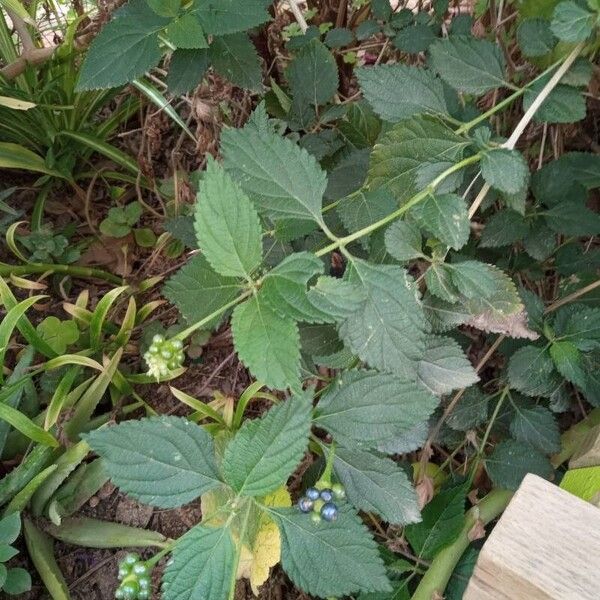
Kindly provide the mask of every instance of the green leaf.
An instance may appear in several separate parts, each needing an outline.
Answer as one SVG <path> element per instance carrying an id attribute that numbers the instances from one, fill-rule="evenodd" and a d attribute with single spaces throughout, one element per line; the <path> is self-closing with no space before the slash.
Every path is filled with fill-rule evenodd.
<path id="1" fill-rule="evenodd" d="M 600 465 L 572 469 L 568 470 L 564 475 L 560 483 L 561 490 L 563 489 L 587 502 L 592 502 L 597 493 L 600 488 Z"/>
<path id="2" fill-rule="evenodd" d="M 429 47 L 436 39 L 435 33 L 431 26 L 423 23 L 416 23 L 400 30 L 392 42 L 398 49 L 408 53 L 415 54 L 426 51 Z"/>
<path id="3" fill-rule="evenodd" d="M 168 416 L 161 416 L 132 421 L 126 421 L 115 426 L 96 430 L 82 436 L 96 453 L 104 459 L 106 470 L 114 483 L 126 493 L 146 504 L 164 508 L 170 508 L 182 506 L 221 484 L 215 461 L 213 439 L 204 429 L 184 418 Z"/>
<path id="4" fill-rule="evenodd" d="M 458 404 L 447 418 L 446 422 L 449 427 L 457 431 L 466 431 L 474 428 L 482 424 L 487 420 L 488 412 L 489 398 L 482 393 L 478 387 L 474 386 L 466 390 L 460 399 Z"/>
<path id="5" fill-rule="evenodd" d="M 529 178 L 529 171 L 526 162 L 519 151 L 499 148 L 484 153 L 481 159 L 481 169 L 482 175 L 486 182 L 496 189 L 509 194 L 516 194 L 526 186 Z"/>
<path id="6" fill-rule="evenodd" d="M 219 528 L 196 526 L 179 539 L 173 551 L 172 559 L 165 569 L 163 577 L 162 598 L 166 600 L 222 600 L 228 596 L 235 560 L 235 548 L 229 529 L 225 527 Z"/>
<path id="7" fill-rule="evenodd" d="M 542 406 L 526 407 L 522 407 L 514 402 L 515 414 L 510 425 L 510 433 L 517 440 L 529 444 L 544 454 L 548 454 L 560 451 L 560 433 L 557 422 L 551 412 Z"/>
<path id="8" fill-rule="evenodd" d="M 297 388 L 299 384 L 300 366 L 299 334 L 297 325 L 292 319 L 282 317 L 271 309 L 269 305 L 258 297 L 254 296 L 242 304 L 237 306 L 233 313 L 231 324 L 235 347 L 239 357 L 249 369 L 256 379 L 275 389 Z"/>
<path id="9" fill-rule="evenodd" d="M 567 85 L 557 85 L 550 93 L 536 112 L 533 120 L 537 122 L 558 123 L 573 123 L 584 119 L 586 114 L 586 101 L 580 90 Z M 548 81 L 549 77 L 545 77 L 531 84 L 526 90 L 523 99 L 523 110 L 527 111 L 544 86 Z"/>
<path id="10" fill-rule="evenodd" d="M 284 317 L 288 317 L 298 321 L 311 322 L 317 323 L 331 320 L 310 301 L 307 291 L 307 283 L 315 276 L 323 272 L 323 262 L 312 253 L 304 252 L 298 252 L 288 256 L 265 276 L 261 290 L 261 296 L 270 306 L 274 311 L 279 313 Z"/>
<path id="11" fill-rule="evenodd" d="M 479 246 L 483 248 L 493 248 L 511 245 L 516 242 L 522 240 L 527 234 L 529 230 L 528 222 L 518 213 L 513 210 L 503 210 L 492 215 L 486 224 L 479 242 Z"/>
<path id="12" fill-rule="evenodd" d="M 281 560 L 283 568 L 294 584 L 309 594 L 321 597 L 332 596 L 345 596 L 361 591 L 388 591 L 390 587 L 383 562 L 378 552 L 377 545 L 360 519 L 346 507 L 342 507 L 338 519 L 333 522 L 321 522 L 316 524 L 295 508 L 287 509 L 270 509 L 269 513 L 280 529 L 281 537 Z"/>
<path id="13" fill-rule="evenodd" d="M 159 15 L 165 17 L 175 17 L 178 15 L 181 8 L 181 0 L 146 0 L 147 3 L 154 12 Z"/>
<path id="14" fill-rule="evenodd" d="M 42 157 L 21 145 L 7 142 L 0 142 L 0 168 L 9 169 L 17 169 L 43 173 L 64 179 L 64 175 L 53 169 L 47 167 L 45 161 Z"/>
<path id="15" fill-rule="evenodd" d="M 163 295 L 171 302 L 175 304 L 188 323 L 198 322 L 235 298 L 242 291 L 237 278 L 223 277 L 213 270 L 204 256 L 196 254 L 172 277 L 168 280 L 163 290 Z M 207 323 L 205 329 L 211 329 L 219 320 L 218 316 Z"/>
<path id="16" fill-rule="evenodd" d="M 21 528 L 21 518 L 19 513 L 14 513 L 3 518 L 0 522 L 0 543 L 5 544 L 11 544 L 18 538 Z"/>
<path id="17" fill-rule="evenodd" d="M 224 35 L 248 30 L 261 24 L 270 19 L 269 15 L 265 9 L 266 3 L 262 0 L 201 0 L 192 11 L 199 19 L 206 33 L 213 35 Z"/>
<path id="18" fill-rule="evenodd" d="M 215 70 L 232 83 L 237 86 L 259 92 L 262 88 L 262 73 L 260 60 L 255 47 L 247 35 L 243 33 L 236 33 L 214 38 L 209 48 L 209 60 Z"/>
<path id="19" fill-rule="evenodd" d="M 549 353 L 546 349 L 529 345 L 516 351 L 510 359 L 508 369 L 509 382 L 511 387 L 529 396 L 540 396 L 549 397 L 558 386 L 560 379 L 554 369 L 554 365 Z"/>
<path id="20" fill-rule="evenodd" d="M 142 0 L 131 0 L 124 8 L 116 13 L 111 21 L 106 24 L 91 44 L 80 71 L 77 90 L 87 90 L 116 87 L 130 82 L 158 64 L 162 54 L 159 44 L 159 32 L 168 25 L 169 19 L 158 15 Z"/>
<path id="21" fill-rule="evenodd" d="M 417 425 L 427 420 L 438 404 L 438 399 L 416 383 L 406 381 L 392 375 L 378 373 L 374 371 L 350 371 L 342 375 L 335 383 L 319 400 L 314 420 L 317 425 L 326 429 L 341 443 L 348 439 L 350 447 L 356 443 L 374 447 L 379 442 L 391 441 L 409 431 Z"/>
<path id="22" fill-rule="evenodd" d="M 283 485 L 295 469 L 307 449 L 311 424 L 312 410 L 311 395 L 305 393 L 294 397 L 273 407 L 260 419 L 246 420 L 231 442 L 227 445 L 222 464 L 224 478 L 238 494 L 249 496 L 264 496 Z"/>
<path id="23" fill-rule="evenodd" d="M 440 396 L 448 393 L 456 389 L 465 388 L 480 380 L 473 367 L 456 341 L 449 337 L 429 336 L 426 340 L 425 354 L 418 366 L 418 379 L 432 394 Z"/>
<path id="24" fill-rule="evenodd" d="M 253 273 L 262 261 L 262 231 L 258 215 L 251 202 L 238 186 L 216 161 L 209 161 L 206 171 L 199 187 L 195 213 L 195 227 L 199 246 L 214 270 L 224 276 L 243 277 L 250 280 Z"/>
<path id="25" fill-rule="evenodd" d="M 478 95 L 505 85 L 504 74 L 504 60 L 500 47 L 496 44 L 486 40 L 456 35 L 445 39 L 434 42 L 429 48 L 432 66 L 449 85 L 460 91 Z"/>
<path id="26" fill-rule="evenodd" d="M 0 563 L 4 563 L 8 561 L 19 553 L 19 550 L 16 548 L 7 544 L 0 544 Z M 0 584 L 0 588 L 2 587 Z"/>
<path id="27" fill-rule="evenodd" d="M 358 79 L 362 93 L 377 114 L 387 121 L 395 123 L 414 115 L 425 113 L 444 114 L 448 112 L 442 83 L 433 72 L 422 68 L 397 63 L 372 67 L 363 67 L 356 70 Z"/>
<path id="28" fill-rule="evenodd" d="M 225 168 L 242 187 L 261 211 L 274 218 L 284 218 L 309 219 L 321 223 L 322 198 L 326 187 L 326 176 L 313 156 L 289 139 L 283 138 L 270 130 L 259 130 L 251 123 L 240 129 L 228 129 L 222 133 L 221 140 Z"/>
<path id="29" fill-rule="evenodd" d="M 558 233 L 563 233 L 567 235 L 578 236 L 597 235 L 600 231 L 600 215 L 589 209 L 582 203 L 575 201 L 571 201 L 567 200 L 553 206 L 542 213 L 548 226 Z"/>
<path id="30" fill-rule="evenodd" d="M 446 600 L 462 600 L 465 592 L 474 570 L 479 554 L 479 550 L 470 545 L 464 553 L 455 567 L 444 593 Z"/>
<path id="31" fill-rule="evenodd" d="M 209 66 L 210 62 L 208 51 L 204 49 L 196 50 L 176 49 L 172 55 L 169 70 L 166 81 L 169 91 L 175 95 L 179 95 L 188 92 L 199 84 Z"/>
<path id="32" fill-rule="evenodd" d="M 354 149 L 347 151 L 331 170 L 328 175 L 328 183 L 325 194 L 325 197 L 330 200 L 338 200 L 347 196 L 359 190 L 363 184 L 366 178 L 369 161 L 370 149 L 366 148 L 362 149 Z"/>
<path id="33" fill-rule="evenodd" d="M 517 40 L 523 54 L 528 57 L 538 57 L 543 56 L 553 49 L 557 41 L 550 28 L 550 24 L 546 19 L 538 18 L 529 18 L 522 21 L 517 30 Z"/>
<path id="34" fill-rule="evenodd" d="M 560 338 L 566 338 L 576 346 L 579 350 L 586 351 L 591 350 L 600 346 L 600 309 L 588 307 L 578 307 L 568 318 L 565 328 L 560 331 Z"/>
<path id="35" fill-rule="evenodd" d="M 425 273 L 425 282 L 429 293 L 434 295 L 442 301 L 449 303 L 456 303 L 461 298 L 458 291 L 452 280 L 452 272 L 448 264 L 432 262 Z"/>
<path id="36" fill-rule="evenodd" d="M 208 48 L 208 44 L 201 25 L 197 18 L 192 13 L 187 13 L 172 21 L 167 28 L 166 32 L 169 39 L 177 48 L 190 49 L 197 49 Z"/>
<path id="37" fill-rule="evenodd" d="M 581 353 L 572 341 L 555 341 L 550 347 L 550 355 L 558 372 L 570 382 L 584 388 L 586 377 L 583 368 Z"/>
<path id="38" fill-rule="evenodd" d="M 46 317 L 37 327 L 36 330 L 41 336 L 57 354 L 64 354 L 68 346 L 76 342 L 79 338 L 79 332 L 76 322 L 71 320 L 63 321 L 53 316 Z"/>
<path id="39" fill-rule="evenodd" d="M 441 166 L 444 170 L 461 159 L 464 150 L 469 144 L 465 139 L 457 135 L 443 123 L 432 118 L 421 116 L 403 121 L 397 124 L 383 136 L 375 147 L 371 156 L 369 171 L 369 182 L 372 189 L 383 187 L 388 188 L 402 204 L 428 184 L 439 174 Z M 432 177 L 432 168 L 438 171 Z"/>
<path id="40" fill-rule="evenodd" d="M 420 226 L 446 245 L 454 249 L 458 250 L 467 243 L 470 233 L 470 222 L 466 204 L 463 198 L 455 194 L 443 194 L 439 195 L 429 195 L 410 212 L 415 216 Z"/>
<path id="41" fill-rule="evenodd" d="M 358 148 L 371 148 L 375 143 L 381 131 L 381 122 L 366 102 L 360 101 L 351 104 L 344 118 L 338 122 L 338 128 L 342 135 L 353 145 Z"/>
<path id="42" fill-rule="evenodd" d="M 416 493 L 403 469 L 390 459 L 364 450 L 337 447 L 335 452 L 334 465 L 335 474 L 345 488 L 347 496 L 352 505 L 364 511 L 373 512 L 389 523 L 403 525 L 416 522 L 420 519 L 420 513 Z"/>
<path id="43" fill-rule="evenodd" d="M 354 36 L 351 30 L 346 28 L 341 27 L 337 27 L 328 31 L 325 38 L 325 44 L 330 48 L 342 48 L 350 44 L 353 40 Z"/>
<path id="44" fill-rule="evenodd" d="M 30 590 L 32 586 L 31 577 L 28 571 L 23 568 L 18 567 L 8 569 L 7 576 L 3 586 L 2 585 L 2 590 L 9 595 L 13 596 L 20 595 Z"/>
<path id="45" fill-rule="evenodd" d="M 339 82 L 337 65 L 331 53 L 319 40 L 313 39 L 298 52 L 289 65 L 286 74 L 293 100 L 301 105 L 311 105 L 316 106 L 324 104 L 332 98 L 337 90 Z"/>
<path id="46" fill-rule="evenodd" d="M 558 4 L 555 9 L 550 27 L 556 37 L 565 42 L 581 42 L 587 39 L 591 35 L 596 18 L 594 14 L 590 12 L 575 2 L 568 0 Z"/>
<path id="47" fill-rule="evenodd" d="M 462 529 L 465 519 L 465 501 L 469 486 L 468 482 L 441 490 L 421 511 L 422 522 L 410 525 L 405 528 L 406 537 L 419 557 L 428 560 L 432 559 L 438 552 L 456 539 Z"/>
<path id="48" fill-rule="evenodd" d="M 546 457 L 531 446 L 523 442 L 507 439 L 497 445 L 492 453 L 485 461 L 486 469 L 494 485 L 505 489 L 516 490 L 527 473 L 533 473 L 547 479 L 553 474 L 552 466 Z"/>
<path id="49" fill-rule="evenodd" d="M 320 276 L 316 283 L 308 292 L 307 296 L 312 305 L 324 315 L 322 319 L 328 322 L 340 321 L 359 310 L 366 299 L 366 294 L 364 288 L 347 281 L 338 278 L 327 276 Z"/>
<path id="50" fill-rule="evenodd" d="M 423 256 L 422 249 L 422 238 L 419 229 L 415 226 L 405 221 L 398 220 L 385 230 L 385 244 L 387 252 L 393 257 L 400 261 L 406 261 Z"/>

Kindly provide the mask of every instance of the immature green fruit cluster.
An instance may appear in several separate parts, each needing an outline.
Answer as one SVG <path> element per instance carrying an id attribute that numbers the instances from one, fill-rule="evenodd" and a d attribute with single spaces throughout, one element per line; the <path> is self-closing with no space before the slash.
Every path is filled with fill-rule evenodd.
<path id="1" fill-rule="evenodd" d="M 139 556 L 134 553 L 129 553 L 125 557 L 119 564 L 118 579 L 121 582 L 115 593 L 116 600 L 148 600 L 151 596 L 151 587 L 150 570 L 144 561 L 141 561 Z"/>
<path id="2" fill-rule="evenodd" d="M 144 355 L 144 359 L 148 366 L 148 374 L 158 379 L 167 376 L 169 372 L 182 366 L 184 359 L 183 344 L 179 339 L 169 340 L 165 339 L 163 335 L 158 334 L 153 337 L 152 343 L 147 351 Z"/>
<path id="3" fill-rule="evenodd" d="M 330 487 L 324 487 L 318 482 L 315 487 L 311 487 L 306 490 L 304 496 L 299 499 L 298 507 L 302 513 L 311 513 L 311 518 L 316 524 L 322 520 L 329 522 L 336 521 L 338 514 L 338 507 L 334 500 L 340 501 L 345 499 L 345 489 L 341 484 L 337 483 Z"/>

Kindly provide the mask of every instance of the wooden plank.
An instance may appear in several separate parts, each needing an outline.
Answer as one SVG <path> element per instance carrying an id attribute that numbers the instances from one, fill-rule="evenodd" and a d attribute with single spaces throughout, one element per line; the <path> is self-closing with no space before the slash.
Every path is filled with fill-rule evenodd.
<path id="1" fill-rule="evenodd" d="M 569 464 L 569 468 L 572 469 L 586 467 L 591 467 L 600 465 L 600 424 L 589 431 L 584 438 L 579 448 L 572 458 Z"/>
<path id="2" fill-rule="evenodd" d="M 509 505 L 483 546 L 463 600 L 600 600 L 600 509 L 578 498 L 547 481 L 531 474 L 526 476 Z"/>

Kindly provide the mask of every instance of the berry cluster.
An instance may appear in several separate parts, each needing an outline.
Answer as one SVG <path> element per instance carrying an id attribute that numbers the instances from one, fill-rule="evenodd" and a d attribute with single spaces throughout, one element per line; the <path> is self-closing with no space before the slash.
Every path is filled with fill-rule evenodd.
<path id="1" fill-rule="evenodd" d="M 121 582 L 115 593 L 116 600 L 148 600 L 151 596 L 151 582 L 149 569 L 145 562 L 140 560 L 140 557 L 134 553 L 129 553 L 125 557 L 119 564 L 118 579 Z"/>
<path id="2" fill-rule="evenodd" d="M 315 522 L 319 522 L 322 520 L 329 522 L 336 521 L 338 514 L 338 507 L 334 500 L 341 500 L 345 499 L 345 491 L 343 486 L 338 483 L 330 487 L 321 487 L 318 482 L 315 487 L 308 488 L 298 502 L 298 507 L 302 513 L 311 513 L 311 519 Z"/>
<path id="3" fill-rule="evenodd" d="M 158 380 L 161 376 L 167 376 L 169 372 L 180 367 L 184 361 L 183 344 L 180 340 L 166 340 L 163 335 L 158 334 L 153 337 L 152 343 L 148 350 L 144 355 L 144 359 L 148 366 L 148 374 L 154 377 Z"/>

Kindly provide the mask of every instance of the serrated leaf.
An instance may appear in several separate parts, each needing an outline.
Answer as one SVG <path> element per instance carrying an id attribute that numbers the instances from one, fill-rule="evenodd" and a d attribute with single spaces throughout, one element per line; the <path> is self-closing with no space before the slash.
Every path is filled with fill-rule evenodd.
<path id="1" fill-rule="evenodd" d="M 86 90 L 115 87 L 132 81 L 156 65 L 159 61 L 162 55 L 159 45 L 159 32 L 169 23 L 169 19 L 159 16 L 146 4 L 145 0 L 131 0 L 126 6 L 127 12 L 118 11 L 110 22 L 106 24 L 94 40 L 88 51 L 80 72 L 77 86 L 77 90 Z"/>
<path id="2" fill-rule="evenodd" d="M 405 531 L 406 537 L 419 557 L 428 560 L 433 558 L 440 550 L 454 541 L 462 529 L 465 519 L 465 502 L 469 484 L 466 482 L 440 491 L 421 511 L 422 522 L 406 526 Z"/>
<path id="3" fill-rule="evenodd" d="M 470 362 L 457 342 L 451 338 L 438 336 L 429 336 L 426 340 L 425 354 L 418 366 L 418 377 L 420 382 L 435 395 L 441 396 L 456 389 L 468 387 L 479 380 L 479 378 Z"/>
<path id="4" fill-rule="evenodd" d="M 559 84 L 552 90 L 534 115 L 534 121 L 538 122 L 557 123 L 573 123 L 584 119 L 586 114 L 586 100 L 581 91 L 571 86 Z M 536 81 L 527 87 L 523 99 L 523 110 L 527 111 L 548 81 L 549 77 L 545 77 Z"/>
<path id="5" fill-rule="evenodd" d="M 262 232 L 258 215 L 250 200 L 217 163 L 210 160 L 198 191 L 198 198 L 195 209 L 195 228 L 199 246 L 214 270 L 224 276 L 243 277 L 250 281 L 253 272 L 262 261 Z"/>
<path id="6" fill-rule="evenodd" d="M 370 149 L 366 148 L 362 149 L 351 149 L 338 161 L 328 175 L 328 183 L 325 194 L 325 197 L 330 200 L 338 200 L 358 191 L 361 187 L 366 179 L 370 153 Z"/>
<path id="7" fill-rule="evenodd" d="M 338 87 L 338 71 L 336 63 L 330 51 L 317 39 L 313 39 L 300 50 L 290 63 L 286 71 L 286 75 L 294 101 L 304 105 L 311 105 L 316 106 L 324 104 L 334 96 Z"/>
<path id="8" fill-rule="evenodd" d="M 405 221 L 398 220 L 385 230 L 385 244 L 387 252 L 393 257 L 400 261 L 406 261 L 423 256 L 422 249 L 422 238 L 419 229 L 415 226 Z"/>
<path id="9" fill-rule="evenodd" d="M 550 23 L 546 19 L 538 18 L 529 18 L 522 21 L 517 30 L 517 40 L 523 54 L 528 57 L 539 57 L 545 55 L 553 49 L 557 41 L 550 28 Z"/>
<path id="10" fill-rule="evenodd" d="M 395 123 L 417 114 L 427 113 L 442 114 L 448 113 L 442 83 L 432 71 L 397 63 L 393 64 L 359 68 L 356 72 L 362 93 L 377 114 L 387 121 Z"/>
<path id="11" fill-rule="evenodd" d="M 364 511 L 374 512 L 390 523 L 403 525 L 420 521 L 420 513 L 416 493 L 403 469 L 392 460 L 377 454 L 357 449 L 350 449 L 343 447 L 337 447 L 335 452 L 334 467 L 336 475 L 345 488 L 347 496 L 352 505 Z"/>
<path id="12" fill-rule="evenodd" d="M 323 195 L 326 187 L 326 176 L 314 158 L 291 140 L 283 138 L 272 131 L 259 130 L 250 124 L 241 129 L 229 129 L 223 132 L 221 137 L 225 168 L 242 187 L 255 203 L 259 209 L 274 218 L 283 218 L 310 219 L 318 223 L 322 222 L 321 212 Z"/>
<path id="13" fill-rule="evenodd" d="M 429 48 L 432 66 L 449 85 L 460 91 L 479 95 L 489 90 L 504 86 L 504 61 L 502 53 L 498 45 L 486 40 L 456 35 L 445 39 L 434 42 Z"/>
<path id="14" fill-rule="evenodd" d="M 169 91 L 176 95 L 182 94 L 191 90 L 199 84 L 209 66 L 210 61 L 207 49 L 193 50 L 178 49 L 173 52 L 166 81 Z"/>
<path id="15" fill-rule="evenodd" d="M 250 29 L 265 22 L 271 18 L 265 9 L 266 3 L 262 0 L 202 0 L 191 12 L 197 16 L 207 34 L 216 35 L 232 34 Z"/>
<path id="16" fill-rule="evenodd" d="M 404 433 L 392 439 L 378 444 L 377 449 L 381 452 L 388 454 L 402 454 L 416 450 L 423 447 L 427 439 L 429 431 L 429 426 L 428 422 L 422 422 L 412 428 Z"/>
<path id="17" fill-rule="evenodd" d="M 516 194 L 527 185 L 529 177 L 529 172 L 527 164 L 522 156 L 518 151 L 502 148 L 498 148 L 484 153 L 481 159 L 481 169 L 482 175 L 486 182 L 496 189 L 509 194 Z"/>
<path id="18" fill-rule="evenodd" d="M 600 309 L 588 307 L 578 307 L 568 318 L 565 327 L 559 332 L 562 339 L 566 338 L 576 346 L 579 350 L 586 351 L 591 350 L 600 346 Z"/>
<path id="19" fill-rule="evenodd" d="M 181 8 L 181 4 L 180 0 L 146 0 L 146 2 L 150 7 L 153 11 L 159 15 L 166 17 L 174 17 L 178 15 Z"/>
<path id="20" fill-rule="evenodd" d="M 359 259 L 354 259 L 348 274 L 347 280 L 364 289 L 367 298 L 359 310 L 349 316 L 340 326 L 340 335 L 353 352 L 372 367 L 395 373 L 408 379 L 415 378 L 415 364 L 423 355 L 426 324 L 422 308 L 416 296 L 417 292 L 404 269 L 391 265 L 374 265 Z"/>
<path id="21" fill-rule="evenodd" d="M 163 508 L 172 508 L 182 506 L 221 484 L 215 461 L 212 437 L 202 428 L 184 418 L 168 416 L 143 418 L 138 421 L 127 421 L 112 427 L 99 429 L 81 436 L 99 456 L 103 457 L 106 470 L 112 480 L 122 491 L 144 503 Z"/>
<path id="22" fill-rule="evenodd" d="M 430 324 L 433 331 L 442 333 L 466 322 L 471 316 L 463 303 L 456 303 L 448 302 L 427 292 L 423 299 L 423 308 L 427 319 Z"/>
<path id="23" fill-rule="evenodd" d="M 371 148 L 375 143 L 381 130 L 381 122 L 366 102 L 362 101 L 352 103 L 343 119 L 339 121 L 338 128 L 342 135 L 352 144 L 358 148 Z"/>
<path id="24" fill-rule="evenodd" d="M 163 600 L 221 600 L 228 596 L 234 564 L 235 549 L 228 527 L 216 528 L 196 526 L 179 539 L 173 551 L 172 560 L 166 567 L 163 575 L 162 596 Z"/>
<path id="25" fill-rule="evenodd" d="M 565 42 L 580 42 L 585 40 L 591 35 L 595 20 L 595 16 L 579 4 L 570 0 L 559 3 L 554 10 L 553 16 L 550 27 L 555 36 Z"/>
<path id="26" fill-rule="evenodd" d="M 466 431 L 482 424 L 487 420 L 488 412 L 489 398 L 484 395 L 477 386 L 472 386 L 466 390 L 460 399 L 458 404 L 450 414 L 446 420 L 447 425 L 451 428 L 457 431 Z"/>
<path id="27" fill-rule="evenodd" d="M 560 382 L 558 375 L 554 369 L 554 365 L 549 353 L 546 349 L 530 345 L 517 350 L 510 359 L 508 369 L 509 382 L 511 387 L 529 396 L 550 396 Z"/>
<path id="28" fill-rule="evenodd" d="M 558 233 L 562 233 L 573 236 L 578 236 L 597 235 L 600 231 L 600 215 L 589 209 L 582 203 L 575 201 L 570 201 L 567 199 L 542 212 L 545 220 L 549 228 Z"/>
<path id="29" fill-rule="evenodd" d="M 486 469 L 494 485 L 504 489 L 516 490 L 527 473 L 533 473 L 547 479 L 551 477 L 553 470 L 552 466 L 547 458 L 528 444 L 511 439 L 507 439 L 497 445 L 490 456 L 485 461 Z"/>
<path id="30" fill-rule="evenodd" d="M 204 256 L 196 254 L 173 276 L 168 280 L 163 290 L 163 295 L 171 302 L 175 304 L 188 323 L 198 322 L 235 298 L 241 291 L 241 286 L 236 278 L 226 277 L 220 275 L 213 270 Z M 206 324 L 205 330 L 215 326 L 219 318 L 217 317 Z"/>
<path id="31" fill-rule="evenodd" d="M 316 524 L 295 508 L 287 509 L 271 509 L 270 513 L 280 529 L 282 540 L 282 566 L 294 584 L 309 594 L 321 597 L 334 596 L 344 596 L 361 591 L 387 591 L 391 589 L 377 545 L 360 519 L 347 507 L 342 507 L 337 520 L 329 523 L 323 521 Z"/>
<path id="32" fill-rule="evenodd" d="M 410 118 L 399 123 L 381 137 L 372 154 L 369 169 L 369 182 L 372 189 L 384 187 L 390 190 L 401 204 L 405 202 L 433 180 L 439 173 L 461 159 L 468 142 L 439 121 L 424 116 Z"/>
<path id="33" fill-rule="evenodd" d="M 276 389 L 297 388 L 299 384 L 300 364 L 299 334 L 297 325 L 292 319 L 282 317 L 270 308 L 268 304 L 256 296 L 254 296 L 242 304 L 237 306 L 233 313 L 231 324 L 235 347 L 239 357 L 255 377 L 269 387 Z"/>
<path id="34" fill-rule="evenodd" d="M 401 51 L 413 54 L 425 52 L 436 38 L 435 32 L 431 26 L 424 23 L 417 23 L 401 29 L 393 40 L 393 44 Z"/>
<path id="35" fill-rule="evenodd" d="M 560 450 L 560 433 L 557 422 L 551 412 L 542 406 L 526 407 L 522 407 L 515 404 L 515 414 L 510 425 L 510 429 L 511 435 L 517 440 L 529 444 L 546 455 Z"/>
<path id="36" fill-rule="evenodd" d="M 493 248 L 511 245 L 516 242 L 522 240 L 527 234 L 529 230 L 528 222 L 518 213 L 513 210 L 503 210 L 494 214 L 487 222 L 480 239 L 479 246 L 483 248 Z"/>
<path id="37" fill-rule="evenodd" d="M 470 224 L 466 204 L 463 198 L 455 194 L 441 194 L 439 195 L 430 195 L 417 205 L 411 212 L 417 219 L 420 226 L 446 245 L 454 249 L 458 250 L 467 243 L 470 233 Z"/>
<path id="38" fill-rule="evenodd" d="M 330 319 L 311 302 L 307 290 L 307 282 L 317 275 L 323 272 L 323 262 L 313 254 L 306 252 L 293 253 L 284 259 L 264 277 L 262 286 L 261 295 L 271 308 L 283 316 L 299 321 L 320 323 Z"/>
<path id="39" fill-rule="evenodd" d="M 316 424 L 326 429 L 339 441 L 349 440 L 353 443 L 358 443 L 373 447 L 380 442 L 392 441 L 417 425 L 427 420 L 438 404 L 438 399 L 417 384 L 403 380 L 393 375 L 384 374 L 373 371 L 349 371 L 341 376 L 319 401 L 314 419 Z"/>
<path id="40" fill-rule="evenodd" d="M 225 35 L 214 38 L 209 48 L 209 55 L 210 63 L 217 72 L 236 86 L 256 91 L 262 90 L 262 73 L 260 60 L 255 48 L 248 36 L 243 33 L 234 33 L 230 35 Z"/>
<path id="41" fill-rule="evenodd" d="M 570 341 L 557 341 L 551 344 L 549 351 L 555 366 L 558 372 L 569 381 L 581 387 L 584 387 L 586 378 L 584 374 L 581 354 L 578 348 Z"/>
<path id="42" fill-rule="evenodd" d="M 325 316 L 324 320 L 331 322 L 342 320 L 346 318 L 354 312 L 358 311 L 366 299 L 366 293 L 363 287 L 344 280 L 328 276 L 320 276 L 313 287 L 310 288 L 307 295 L 309 301 Z"/>
<path id="43" fill-rule="evenodd" d="M 187 13 L 172 21 L 167 28 L 166 32 L 169 39 L 177 48 L 190 49 L 197 49 L 208 48 L 208 44 L 201 25 L 196 17 L 192 13 Z"/>
<path id="44" fill-rule="evenodd" d="M 282 486 L 294 470 L 307 449 L 311 423 L 312 410 L 311 397 L 307 394 L 301 394 L 271 408 L 261 419 L 247 420 L 226 448 L 222 465 L 223 475 L 236 492 L 249 496 L 262 496 Z"/>

